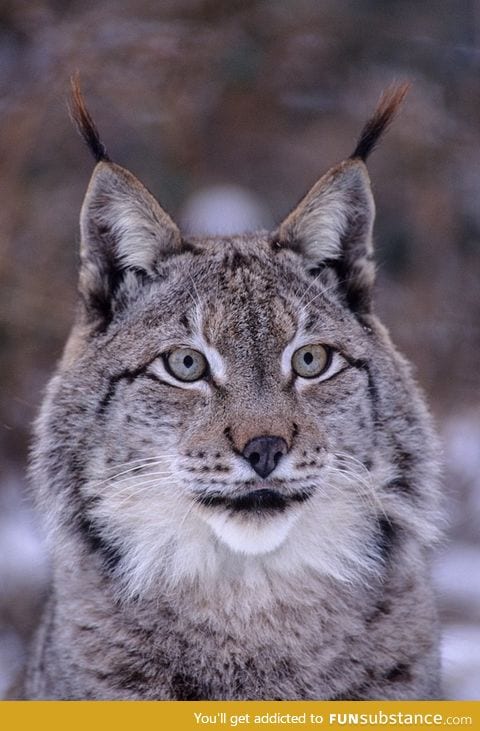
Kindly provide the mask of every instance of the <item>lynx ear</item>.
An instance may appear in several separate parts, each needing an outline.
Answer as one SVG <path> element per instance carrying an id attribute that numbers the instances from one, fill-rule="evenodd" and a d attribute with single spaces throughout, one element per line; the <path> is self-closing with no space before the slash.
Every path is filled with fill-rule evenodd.
<path id="1" fill-rule="evenodd" d="M 80 292 L 88 309 L 97 310 L 96 317 L 100 314 L 105 317 L 111 309 L 110 303 L 119 285 L 129 276 L 132 283 L 135 275 L 154 276 L 158 265 L 163 258 L 181 250 L 181 237 L 178 228 L 143 185 L 127 170 L 111 162 L 102 161 L 98 163 L 92 176 L 82 208 L 80 220 L 81 238 L 81 257 Z"/>
<path id="2" fill-rule="evenodd" d="M 347 160 L 332 169 L 317 182 L 278 229 L 277 237 L 280 245 L 289 247 L 303 255 L 307 268 L 316 274 L 319 270 L 329 267 L 338 275 L 339 285 L 345 292 L 349 304 L 354 310 L 368 311 L 370 304 L 370 292 L 374 277 L 372 236 L 375 208 L 366 167 L 360 160 Z"/>
<path id="3" fill-rule="evenodd" d="M 79 74 L 71 78 L 70 114 L 75 125 L 97 163 L 90 182 L 82 208 L 80 221 L 81 235 L 81 265 L 79 289 L 84 302 L 88 320 L 107 320 L 112 315 L 115 296 L 120 288 L 124 297 L 138 286 L 138 276 L 153 276 L 160 261 L 167 256 L 180 250 L 181 238 L 178 228 L 143 185 L 128 171 L 112 162 L 101 139 L 97 128 L 85 104 L 80 86 Z"/>
<path id="4" fill-rule="evenodd" d="M 314 185 L 297 207 L 281 225 L 275 235 L 278 244 L 292 248 L 303 255 L 309 269 L 314 272 L 328 268 L 336 273 L 338 286 L 342 289 L 352 310 L 360 314 L 369 312 L 371 305 L 371 291 L 375 272 L 373 260 L 372 232 L 375 208 L 365 161 L 393 119 L 408 91 L 409 82 L 388 88 L 382 95 L 372 117 L 365 123 L 355 149 L 350 158 L 333 168 Z"/>

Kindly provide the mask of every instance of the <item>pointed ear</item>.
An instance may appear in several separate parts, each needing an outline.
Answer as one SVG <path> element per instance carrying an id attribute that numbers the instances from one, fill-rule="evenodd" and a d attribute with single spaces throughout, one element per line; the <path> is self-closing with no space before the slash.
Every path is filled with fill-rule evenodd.
<path id="1" fill-rule="evenodd" d="M 365 124 L 353 153 L 350 158 L 333 168 L 314 185 L 297 207 L 280 226 L 274 237 L 277 244 L 290 247 L 303 255 L 308 269 L 316 274 L 324 270 L 327 282 L 336 277 L 337 287 L 343 291 L 349 307 L 360 316 L 369 312 L 371 308 L 371 293 L 375 272 L 373 260 L 372 232 L 375 208 L 365 161 L 389 126 L 400 108 L 410 86 L 408 82 L 390 87 L 384 91 L 371 118 Z"/>
<path id="2" fill-rule="evenodd" d="M 136 276 L 153 277 L 162 258 L 181 250 L 181 237 L 178 228 L 143 185 L 127 170 L 107 160 L 98 163 L 93 173 L 82 208 L 80 220 L 81 238 L 81 264 L 79 289 L 84 302 L 89 319 L 97 320 L 111 317 L 114 298 L 121 284 L 130 281 L 130 287 Z"/>
<path id="3" fill-rule="evenodd" d="M 372 236 L 375 208 L 366 166 L 359 159 L 346 161 L 333 168 L 319 180 L 280 226 L 277 233 L 277 239 L 280 245 L 293 249 L 303 256 L 307 269 L 316 275 L 322 270 L 329 268 L 336 274 L 339 288 L 344 291 L 349 307 L 360 313 L 369 312 L 374 274 Z"/>

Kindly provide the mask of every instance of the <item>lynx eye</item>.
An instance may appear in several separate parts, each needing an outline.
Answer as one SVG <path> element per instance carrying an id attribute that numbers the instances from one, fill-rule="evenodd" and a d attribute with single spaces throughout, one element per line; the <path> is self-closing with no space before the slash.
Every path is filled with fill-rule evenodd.
<path id="1" fill-rule="evenodd" d="M 195 381 L 201 379 L 207 374 L 208 368 L 208 364 L 206 358 L 198 351 L 188 348 L 177 348 L 166 355 L 166 364 L 171 374 L 180 381 L 189 382 Z"/>
<path id="2" fill-rule="evenodd" d="M 323 345 L 315 344 L 304 346 L 295 351 L 292 357 L 292 369 L 298 375 L 304 378 L 313 378 L 322 374 L 330 364 L 331 360 L 331 350 Z"/>

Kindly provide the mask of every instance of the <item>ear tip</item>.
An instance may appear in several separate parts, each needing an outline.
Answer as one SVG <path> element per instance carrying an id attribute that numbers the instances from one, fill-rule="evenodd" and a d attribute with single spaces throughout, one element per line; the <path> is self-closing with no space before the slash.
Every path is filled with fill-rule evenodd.
<path id="1" fill-rule="evenodd" d="M 115 180 L 120 181 L 129 185 L 137 186 L 140 185 L 139 181 L 125 168 L 113 162 L 109 159 L 102 159 L 97 162 L 94 168 L 91 176 L 91 180 L 105 181 L 106 180 L 111 181 Z"/>
<path id="2" fill-rule="evenodd" d="M 365 160 L 358 156 L 354 157 L 353 156 L 344 160 L 340 163 L 329 170 L 324 178 L 334 179 L 343 188 L 350 180 L 352 184 L 357 182 L 368 187 L 371 185 L 371 181 L 369 171 Z"/>
<path id="3" fill-rule="evenodd" d="M 381 137 L 388 128 L 397 114 L 408 92 L 412 85 L 412 81 L 406 80 L 399 83 L 395 83 L 386 88 L 382 94 L 373 115 L 368 120 L 363 128 L 354 151 L 349 159 L 359 159 L 365 162 L 370 154 L 378 143 Z"/>
<path id="4" fill-rule="evenodd" d="M 105 146 L 100 137 L 98 130 L 86 106 L 81 88 L 79 71 L 78 71 L 70 77 L 70 98 L 68 106 L 71 119 L 93 156 L 97 162 L 111 162 Z"/>

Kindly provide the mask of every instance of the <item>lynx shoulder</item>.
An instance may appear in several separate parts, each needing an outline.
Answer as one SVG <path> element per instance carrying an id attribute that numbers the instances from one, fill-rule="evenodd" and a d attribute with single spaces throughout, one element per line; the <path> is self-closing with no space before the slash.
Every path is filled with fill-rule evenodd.
<path id="1" fill-rule="evenodd" d="M 133 174 L 111 161 L 75 84 L 73 115 L 97 162 L 81 212 L 81 259 L 78 314 L 61 361 L 51 381 L 36 427 L 31 476 L 37 507 L 48 523 L 52 565 L 51 592 L 28 665 L 25 696 L 38 699 L 375 699 L 435 698 L 440 694 L 437 621 L 429 574 L 429 554 L 438 534 L 439 496 L 436 441 L 426 407 L 405 360 L 398 354 L 372 309 L 374 204 L 365 161 L 404 97 L 406 85 L 387 91 L 363 131 L 353 155 L 326 172 L 275 231 L 230 237 L 187 238 Z"/>

